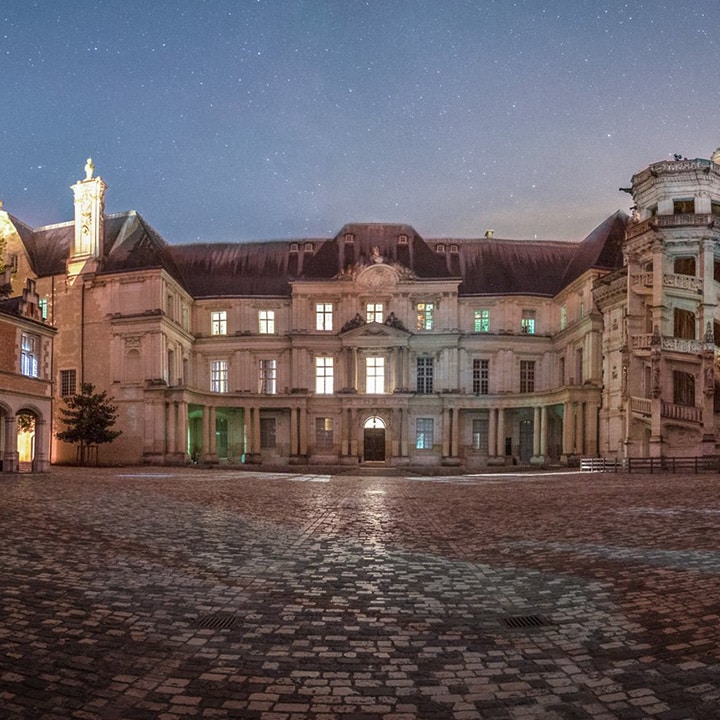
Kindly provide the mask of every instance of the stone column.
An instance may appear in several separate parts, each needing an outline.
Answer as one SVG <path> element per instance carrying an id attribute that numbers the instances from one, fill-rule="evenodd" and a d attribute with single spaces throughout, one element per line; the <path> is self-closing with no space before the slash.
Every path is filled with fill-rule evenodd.
<path id="1" fill-rule="evenodd" d="M 456 409 L 451 410 L 452 416 L 451 435 L 450 450 L 452 458 L 459 458 L 459 444 L 460 422 L 460 411 Z"/>
<path id="2" fill-rule="evenodd" d="M 359 455 L 359 446 L 357 428 L 357 410 L 354 408 L 350 408 L 350 425 L 349 429 L 350 435 L 350 455 L 356 457 Z"/>
<path id="3" fill-rule="evenodd" d="M 177 404 L 171 401 L 166 404 L 166 409 L 167 421 L 166 425 L 167 429 L 166 435 L 167 439 L 167 451 L 168 455 L 174 455 L 177 451 L 177 428 L 176 424 L 177 408 Z"/>
<path id="4" fill-rule="evenodd" d="M 5 418 L 5 426 L 4 431 L 5 433 L 3 459 L 3 472 L 17 472 L 19 467 L 19 457 L 17 449 L 17 421 L 15 415 L 7 415 Z"/>
<path id="5" fill-rule="evenodd" d="M 506 461 L 505 456 L 505 408 L 497 408 L 497 421 L 495 431 L 495 456 L 488 459 L 488 465 L 504 465 Z"/>
<path id="6" fill-rule="evenodd" d="M 307 412 L 306 408 L 302 407 L 299 410 L 299 455 L 307 455 L 308 451 L 308 439 L 307 416 Z"/>
<path id="7" fill-rule="evenodd" d="M 544 405 L 541 409 L 541 422 L 540 445 L 540 455 L 546 458 L 548 454 L 547 440 L 548 430 L 548 407 Z"/>
<path id="8" fill-rule="evenodd" d="M 494 408 L 490 408 L 489 411 L 488 434 L 488 458 L 494 458 L 497 456 L 497 410 Z"/>
<path id="9" fill-rule="evenodd" d="M 289 453 L 291 457 L 297 455 L 299 451 L 298 448 L 298 421 L 299 409 L 291 406 L 290 411 L 290 448 Z"/>
<path id="10" fill-rule="evenodd" d="M 571 455 L 573 455 L 574 449 L 574 404 L 570 402 L 564 403 L 562 437 L 563 441 L 562 454 L 566 462 Z"/>
<path id="11" fill-rule="evenodd" d="M 177 405 L 177 411 L 178 415 L 177 420 L 177 435 L 178 451 L 181 455 L 183 461 L 187 461 L 188 431 L 188 402 L 179 402 Z"/>
<path id="12" fill-rule="evenodd" d="M 585 403 L 579 401 L 577 405 L 575 418 L 576 422 L 575 439 L 575 445 L 574 450 L 575 454 L 580 456 L 583 455 L 585 442 L 584 433 L 584 417 Z"/>
<path id="13" fill-rule="evenodd" d="M 535 465 L 540 465 L 544 464 L 545 460 L 542 449 L 543 445 L 542 440 L 542 412 L 540 407 L 537 405 L 534 409 L 533 426 L 533 451 L 532 456 L 530 459 L 530 464 Z"/>
<path id="14" fill-rule="evenodd" d="M 50 463 L 47 456 L 46 430 L 47 424 L 44 419 L 36 416 L 35 427 L 34 454 L 33 463 L 33 472 L 48 472 L 50 469 Z"/>
<path id="15" fill-rule="evenodd" d="M 598 407 L 596 403 L 588 401 L 585 405 L 585 452 L 590 457 L 597 457 L 599 453 L 597 440 L 598 426 Z"/>

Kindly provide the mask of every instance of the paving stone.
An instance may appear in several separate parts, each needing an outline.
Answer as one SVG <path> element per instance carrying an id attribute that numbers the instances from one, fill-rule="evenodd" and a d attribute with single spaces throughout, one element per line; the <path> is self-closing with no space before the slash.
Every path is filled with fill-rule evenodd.
<path id="1" fill-rule="evenodd" d="M 56 468 L 41 480 L 28 475 L 0 476 L 0 716 L 9 720 L 128 720 L 202 718 L 325 720 L 495 719 L 500 720 L 715 720 L 720 699 L 720 504 L 716 476 L 630 476 L 563 473 L 432 478 L 333 476 L 323 483 L 295 482 L 299 475 L 218 469 L 172 468 L 160 475 L 144 470 Z M 506 618 L 546 617 L 541 627 L 508 628 Z"/>

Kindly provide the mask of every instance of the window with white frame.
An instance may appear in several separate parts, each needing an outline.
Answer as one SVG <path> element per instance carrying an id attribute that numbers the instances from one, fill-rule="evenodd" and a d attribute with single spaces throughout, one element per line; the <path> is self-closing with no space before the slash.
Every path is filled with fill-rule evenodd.
<path id="1" fill-rule="evenodd" d="M 76 394 L 77 382 L 77 374 L 75 369 L 60 370 L 60 389 L 62 397 L 68 397 Z"/>
<path id="2" fill-rule="evenodd" d="M 227 335 L 227 315 L 226 311 L 211 311 L 211 335 Z"/>
<path id="3" fill-rule="evenodd" d="M 427 331 L 433 329 L 434 317 L 434 311 L 435 307 L 433 302 L 420 302 L 416 304 L 417 320 L 416 326 L 418 330 L 423 330 Z"/>
<path id="4" fill-rule="evenodd" d="M 27 376 L 36 378 L 39 377 L 39 364 L 40 338 L 35 335 L 27 333 L 22 333 L 21 344 L 21 374 Z"/>
<path id="5" fill-rule="evenodd" d="M 316 431 L 315 444 L 316 448 L 325 449 L 329 449 L 333 447 L 333 427 L 334 425 L 333 418 L 327 417 L 323 417 L 319 418 L 316 418 Z"/>
<path id="6" fill-rule="evenodd" d="M 432 449 L 433 443 L 433 418 L 416 418 L 416 449 Z"/>
<path id="7" fill-rule="evenodd" d="M 417 392 L 421 394 L 429 394 L 433 392 L 433 357 L 422 356 L 417 358 L 416 366 L 417 374 Z"/>
<path id="8" fill-rule="evenodd" d="M 40 311 L 40 315 L 43 320 L 47 320 L 48 316 L 48 297 L 44 297 L 39 299 L 38 306 Z"/>
<path id="9" fill-rule="evenodd" d="M 258 314 L 259 326 L 259 334 L 275 334 L 275 312 L 272 310 L 260 310 Z"/>
<path id="10" fill-rule="evenodd" d="M 489 360 L 485 359 L 473 359 L 472 382 L 473 393 L 477 395 L 480 394 L 489 394 Z"/>
<path id="11" fill-rule="evenodd" d="M 265 394 L 276 394 L 277 390 L 277 359 L 261 359 L 259 362 L 259 392 Z"/>
<path id="12" fill-rule="evenodd" d="M 488 333 L 490 330 L 490 309 L 476 309 L 474 312 L 474 324 L 473 326 L 474 332 L 479 332 Z"/>
<path id="13" fill-rule="evenodd" d="M 522 311 L 521 326 L 521 330 L 522 334 L 534 334 L 536 330 L 536 314 L 535 310 L 526 309 Z"/>
<path id="14" fill-rule="evenodd" d="M 226 360 L 215 360 L 210 362 L 210 388 L 212 392 L 224 393 L 228 392 L 228 364 Z"/>
<path id="15" fill-rule="evenodd" d="M 332 357 L 322 356 L 315 358 L 315 390 L 317 394 L 332 394 L 334 391 L 334 362 Z"/>
<path id="16" fill-rule="evenodd" d="M 373 322 L 382 323 L 384 320 L 383 315 L 384 311 L 382 303 L 366 303 L 366 322 L 369 323 Z"/>
<path id="17" fill-rule="evenodd" d="M 366 392 L 370 394 L 381 394 L 385 392 L 385 357 L 370 356 L 366 358 Z"/>
<path id="18" fill-rule="evenodd" d="M 333 307 L 332 303 L 317 303 L 315 307 L 316 323 L 316 330 L 321 331 L 331 331 L 333 328 Z"/>

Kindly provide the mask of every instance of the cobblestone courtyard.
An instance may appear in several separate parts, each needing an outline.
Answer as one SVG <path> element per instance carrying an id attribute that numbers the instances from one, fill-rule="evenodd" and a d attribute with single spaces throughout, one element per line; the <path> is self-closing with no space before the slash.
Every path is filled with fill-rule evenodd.
<path id="1" fill-rule="evenodd" d="M 54 469 L 50 476 L 2 476 L 0 487 L 0 718 L 122 720 L 193 718 L 408 720 L 415 718 L 524 720 L 713 719 L 720 717 L 720 481 L 717 475 L 663 476 L 580 474 L 475 475 L 442 478 L 333 476 L 185 469 Z"/>

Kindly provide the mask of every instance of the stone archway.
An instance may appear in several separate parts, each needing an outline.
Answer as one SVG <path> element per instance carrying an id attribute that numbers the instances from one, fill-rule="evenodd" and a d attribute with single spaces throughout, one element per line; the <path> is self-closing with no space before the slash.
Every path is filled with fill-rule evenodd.
<path id="1" fill-rule="evenodd" d="M 371 416 L 365 420 L 363 427 L 363 460 L 367 462 L 378 461 L 384 462 L 386 458 L 386 425 L 384 420 L 377 416 Z"/>

